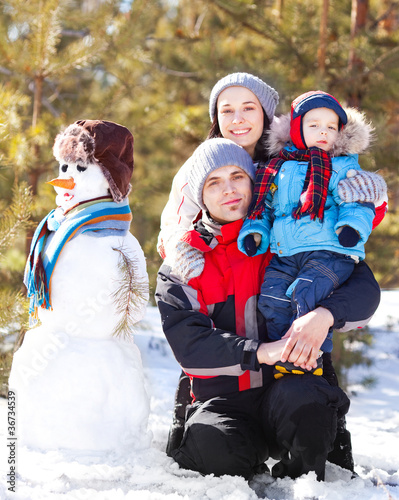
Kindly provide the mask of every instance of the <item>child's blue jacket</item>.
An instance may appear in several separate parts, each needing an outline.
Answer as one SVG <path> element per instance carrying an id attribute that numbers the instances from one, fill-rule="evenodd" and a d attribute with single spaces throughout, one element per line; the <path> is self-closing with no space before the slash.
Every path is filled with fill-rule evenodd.
<path id="1" fill-rule="evenodd" d="M 258 220 L 246 220 L 238 238 L 238 248 L 244 252 L 243 241 L 246 235 L 256 232 L 262 235 L 262 243 L 258 248 L 257 254 L 265 252 L 269 246 L 271 251 L 281 257 L 294 255 L 300 252 L 318 250 L 326 250 L 354 256 L 364 260 L 365 254 L 364 245 L 371 233 L 375 207 L 371 204 L 353 203 L 343 203 L 338 194 L 338 183 L 346 177 L 347 172 L 351 169 L 361 170 L 358 161 L 358 155 L 332 157 L 332 173 L 329 184 L 328 194 L 325 205 L 323 223 L 316 219 L 312 220 L 307 214 L 299 219 L 292 218 L 292 211 L 297 207 L 302 191 L 308 166 L 308 162 L 296 161 L 286 161 L 280 169 L 275 182 L 277 189 L 273 194 L 269 193 L 266 199 L 263 218 Z M 337 229 L 347 224 L 359 233 L 360 239 L 357 245 L 349 248 L 341 246 L 338 240 Z"/>

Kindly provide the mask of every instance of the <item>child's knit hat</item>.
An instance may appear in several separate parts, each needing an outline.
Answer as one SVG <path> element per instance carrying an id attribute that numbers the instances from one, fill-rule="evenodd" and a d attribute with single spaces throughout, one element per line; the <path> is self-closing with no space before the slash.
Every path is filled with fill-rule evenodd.
<path id="1" fill-rule="evenodd" d="M 212 123 L 216 112 L 217 100 L 221 92 L 227 88 L 235 86 L 239 86 L 244 87 L 252 91 L 259 101 L 270 122 L 272 123 L 276 107 L 279 101 L 279 97 L 277 91 L 268 85 L 259 78 L 253 75 L 246 73 L 240 72 L 230 74 L 218 81 L 212 89 L 209 101 L 209 114 Z"/>
<path id="2" fill-rule="evenodd" d="M 328 108 L 334 111 L 339 116 L 339 128 L 341 129 L 347 122 L 347 117 L 346 113 L 338 101 L 331 95 L 325 92 L 319 90 L 317 91 L 310 91 L 299 96 L 291 103 L 291 112 L 290 135 L 293 143 L 299 150 L 307 149 L 304 139 L 302 126 L 303 116 L 309 111 L 316 108 Z"/>
<path id="3" fill-rule="evenodd" d="M 130 131 L 125 127 L 109 121 L 91 120 L 79 120 L 66 128 L 64 132 L 57 135 L 53 148 L 53 153 L 58 162 L 89 164 L 93 163 L 99 165 L 108 182 L 113 199 L 118 202 L 127 197 L 131 189 L 130 181 L 132 176 L 134 163 L 133 156 L 133 137 Z"/>
<path id="4" fill-rule="evenodd" d="M 207 178 L 211 172 L 221 167 L 233 165 L 239 167 L 254 181 L 255 177 L 255 168 L 251 156 L 247 153 L 245 149 L 230 140 L 222 138 L 213 138 L 205 141 L 195 150 L 190 160 L 188 179 L 190 190 L 196 203 L 204 210 L 206 210 L 203 200 L 203 188 Z"/>

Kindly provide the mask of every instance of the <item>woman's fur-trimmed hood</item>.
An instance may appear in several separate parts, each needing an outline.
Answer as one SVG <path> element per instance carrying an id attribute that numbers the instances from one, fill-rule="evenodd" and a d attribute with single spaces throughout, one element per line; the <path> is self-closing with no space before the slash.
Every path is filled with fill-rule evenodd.
<path id="1" fill-rule="evenodd" d="M 339 133 L 337 140 L 331 153 L 335 156 L 339 156 L 362 153 L 366 151 L 373 139 L 374 128 L 363 113 L 353 108 L 344 108 L 348 118 L 348 122 Z M 277 156 L 280 151 L 285 147 L 292 144 L 290 137 L 290 112 L 279 117 L 275 117 L 271 125 L 268 137 L 266 151 L 268 156 Z"/>

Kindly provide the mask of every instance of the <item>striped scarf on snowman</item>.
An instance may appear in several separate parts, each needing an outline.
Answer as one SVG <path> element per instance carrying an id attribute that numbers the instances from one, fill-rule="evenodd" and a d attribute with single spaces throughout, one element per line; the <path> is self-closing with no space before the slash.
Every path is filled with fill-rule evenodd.
<path id="1" fill-rule="evenodd" d="M 59 218 L 59 209 L 51 211 L 39 224 L 33 236 L 29 254 L 25 268 L 24 283 L 27 288 L 27 295 L 30 299 L 29 318 L 29 325 L 34 326 L 38 321 L 38 308 L 51 309 L 50 293 L 51 289 L 51 278 L 58 259 L 65 245 L 72 239 L 82 233 L 91 231 L 94 236 L 106 236 L 110 234 L 126 235 L 129 229 L 132 218 L 131 211 L 127 199 L 117 203 L 110 198 L 104 198 L 81 203 Z"/>

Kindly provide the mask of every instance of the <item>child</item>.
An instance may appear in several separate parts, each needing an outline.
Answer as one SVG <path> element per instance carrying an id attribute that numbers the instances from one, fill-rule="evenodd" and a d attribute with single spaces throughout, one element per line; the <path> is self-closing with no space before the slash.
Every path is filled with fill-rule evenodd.
<path id="1" fill-rule="evenodd" d="M 374 205 L 370 203 L 344 203 L 340 197 L 338 182 L 360 169 L 356 156 L 368 146 L 372 128 L 356 110 L 348 110 L 348 115 L 334 97 L 322 91 L 311 91 L 296 98 L 292 103 L 289 135 L 293 144 L 281 150 L 278 157 L 266 163 L 257 173 L 253 200 L 238 240 L 239 249 L 249 255 L 264 253 L 269 246 L 275 255 L 266 270 L 259 301 L 259 308 L 266 319 L 268 335 L 272 341 L 283 337 L 295 317 L 302 316 L 317 307 L 318 302 L 325 298 L 350 276 L 356 263 L 365 256 L 364 245 L 371 231 L 374 214 Z M 284 144 L 285 135 L 282 129 L 289 121 L 284 117 L 272 127 L 270 139 L 273 148 Z M 320 348 L 325 352 L 332 352 L 332 330 Z M 283 373 L 299 369 L 290 363 L 275 367 Z M 252 237 L 255 233 L 262 237 L 257 248 Z M 375 187 L 372 183 L 361 190 L 364 195 Z M 323 369 L 319 365 L 316 373 L 321 374 Z"/>

